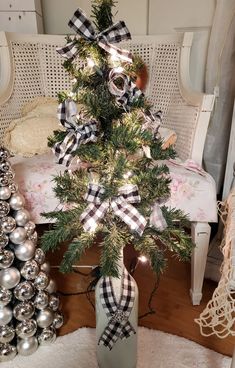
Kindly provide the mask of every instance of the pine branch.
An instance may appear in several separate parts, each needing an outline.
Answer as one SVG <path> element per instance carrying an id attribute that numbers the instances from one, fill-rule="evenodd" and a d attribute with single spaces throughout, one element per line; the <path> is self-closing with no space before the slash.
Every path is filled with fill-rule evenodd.
<path id="1" fill-rule="evenodd" d="M 97 28 L 99 32 L 100 32 L 106 29 L 113 24 L 112 6 L 113 7 L 114 7 L 116 3 L 116 1 L 110 0 L 94 0 L 92 6 L 92 15 L 93 21 Z"/>

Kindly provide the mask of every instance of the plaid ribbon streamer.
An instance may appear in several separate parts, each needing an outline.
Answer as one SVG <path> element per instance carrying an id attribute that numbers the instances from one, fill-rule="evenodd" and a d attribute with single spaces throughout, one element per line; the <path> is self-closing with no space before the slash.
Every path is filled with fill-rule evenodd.
<path id="1" fill-rule="evenodd" d="M 123 73 L 118 73 L 120 72 L 115 71 L 115 68 L 110 71 L 109 76 L 109 81 L 108 86 L 109 90 L 112 95 L 116 96 L 116 100 L 119 105 L 122 106 L 128 111 L 130 110 L 130 106 L 132 102 L 136 99 L 140 97 L 144 97 L 144 95 L 140 89 L 131 81 L 130 77 Z M 116 83 L 120 84 L 120 80 L 122 83 L 122 88 L 118 87 Z"/>
<path id="2" fill-rule="evenodd" d="M 162 212 L 160 205 L 156 202 L 155 202 L 153 206 L 149 221 L 150 226 L 154 227 L 155 228 L 159 231 L 162 231 L 166 229 L 167 228 L 167 224 Z"/>
<path id="3" fill-rule="evenodd" d="M 121 187 L 118 192 L 118 196 L 114 197 L 107 201 L 102 201 L 102 195 L 104 192 L 104 188 L 98 184 L 89 183 L 87 195 L 86 193 L 85 198 L 90 203 L 81 215 L 80 220 L 83 225 L 85 231 L 95 231 L 98 224 L 104 217 L 108 209 L 112 209 L 115 215 L 119 217 L 123 221 L 130 227 L 130 229 L 136 232 L 141 236 L 144 230 L 147 223 L 145 219 L 140 213 L 132 204 L 136 203 L 140 203 L 141 199 L 139 194 L 137 185 L 127 184 Z"/>
<path id="4" fill-rule="evenodd" d="M 113 289 L 112 282 L 110 277 L 103 277 L 102 281 L 100 284 L 100 292 L 101 302 L 107 317 L 109 320 L 107 325 L 99 339 L 98 344 L 101 344 L 107 347 L 111 350 L 118 339 L 126 339 L 132 335 L 137 333 L 128 320 L 132 310 L 134 304 L 135 296 L 135 286 L 129 274 L 124 267 L 122 278 L 122 292 L 121 297 L 119 303 L 116 301 Z"/>
<path id="5" fill-rule="evenodd" d="M 73 100 L 65 100 L 59 105 L 58 110 L 58 118 L 63 126 L 67 129 L 67 133 L 63 141 L 57 142 L 52 149 L 53 152 L 57 158 L 57 163 L 66 165 L 68 167 L 72 161 L 73 157 L 72 153 L 76 151 L 81 144 L 85 144 L 89 142 L 95 142 L 97 139 L 98 131 L 97 126 L 97 122 L 93 120 L 83 125 L 77 125 L 77 106 Z"/>
<path id="6" fill-rule="evenodd" d="M 160 110 L 155 113 L 150 112 L 152 111 L 147 110 L 143 113 L 145 121 L 145 122 L 142 127 L 143 130 L 147 130 L 151 132 L 154 136 L 155 137 L 157 137 L 159 128 L 162 122 L 162 111 Z"/>
<path id="7" fill-rule="evenodd" d="M 93 25 L 82 10 L 78 8 L 71 19 L 68 24 L 79 36 L 90 42 L 95 41 L 97 42 L 99 46 L 112 55 L 114 55 L 121 59 L 125 61 L 132 62 L 132 57 L 130 52 L 126 50 L 123 50 L 112 45 L 112 43 L 118 43 L 122 41 L 131 39 L 131 35 L 124 22 L 125 21 L 120 21 L 112 25 L 105 30 L 97 34 Z M 77 56 L 78 52 L 76 45 L 77 42 L 75 38 L 72 42 L 68 43 L 65 47 L 57 48 L 57 52 L 67 59 L 73 59 Z"/>

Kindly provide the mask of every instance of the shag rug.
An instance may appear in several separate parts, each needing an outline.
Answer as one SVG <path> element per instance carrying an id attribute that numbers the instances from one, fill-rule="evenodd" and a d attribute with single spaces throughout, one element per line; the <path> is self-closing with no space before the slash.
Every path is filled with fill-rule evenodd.
<path id="1" fill-rule="evenodd" d="M 231 363 L 231 359 L 184 338 L 162 332 L 140 327 L 138 331 L 138 368 L 229 368 Z M 3 363 L 3 368 L 97 368 L 95 330 L 90 328 L 82 328 L 72 333 L 56 339 L 56 342 L 50 345 L 40 347 L 33 355 L 26 357 L 17 355 L 15 359 L 11 362 Z"/>

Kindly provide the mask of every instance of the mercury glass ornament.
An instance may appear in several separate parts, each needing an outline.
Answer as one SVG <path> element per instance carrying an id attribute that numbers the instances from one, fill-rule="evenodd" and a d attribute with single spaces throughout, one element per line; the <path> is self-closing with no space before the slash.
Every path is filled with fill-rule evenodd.
<path id="1" fill-rule="evenodd" d="M 13 210 L 19 210 L 23 208 L 25 204 L 25 200 L 23 196 L 18 192 L 13 194 L 12 195 L 9 201 L 10 205 Z"/>
<path id="2" fill-rule="evenodd" d="M 34 231 L 33 234 L 29 234 L 28 237 L 28 239 L 32 241 L 32 242 L 36 244 L 38 239 L 38 236 L 36 231 Z"/>
<path id="3" fill-rule="evenodd" d="M 14 230 L 16 226 L 16 222 L 14 218 L 10 216 L 9 216 L 2 218 L 1 222 L 2 230 L 5 233 L 9 233 L 13 231 Z"/>
<path id="4" fill-rule="evenodd" d="M 15 246 L 15 255 L 19 260 L 23 261 L 27 261 L 33 258 L 35 253 L 35 245 L 31 240 L 27 239 L 22 243 Z"/>
<path id="5" fill-rule="evenodd" d="M 24 225 L 25 231 L 26 229 L 27 236 L 32 235 L 34 233 L 36 226 L 34 223 L 35 222 L 29 221 Z"/>
<path id="6" fill-rule="evenodd" d="M 9 186 L 3 186 L 5 187 L 0 187 L 0 200 L 8 200 L 10 198 L 11 194 L 11 190 Z"/>
<path id="7" fill-rule="evenodd" d="M 9 325 L 5 325 L 0 327 L 0 343 L 7 343 L 11 341 L 14 337 L 15 335 L 15 331 L 13 327 Z"/>
<path id="8" fill-rule="evenodd" d="M 10 163 L 8 161 L 4 161 L 0 163 L 0 171 L 4 172 L 8 172 L 11 168 Z"/>
<path id="9" fill-rule="evenodd" d="M 8 150 L 4 147 L 0 147 L 0 162 L 1 162 L 8 159 L 10 156 L 10 154 Z"/>
<path id="10" fill-rule="evenodd" d="M 6 175 L 6 173 L 2 173 L 1 175 L 0 173 L 0 186 L 9 186 L 11 184 L 12 180 L 9 176 Z"/>
<path id="11" fill-rule="evenodd" d="M 47 292 L 43 291 L 39 291 L 35 297 L 34 302 L 34 304 L 36 308 L 41 310 L 47 307 L 49 302 L 49 296 Z"/>
<path id="12" fill-rule="evenodd" d="M 4 247 L 8 244 L 9 240 L 9 237 L 5 234 L 2 232 L 0 232 L 0 247 Z"/>
<path id="13" fill-rule="evenodd" d="M 38 340 L 39 344 L 44 345 L 46 345 L 52 343 L 56 340 L 56 333 L 54 328 L 52 327 L 47 327 L 49 328 L 44 328 L 38 336 Z"/>
<path id="14" fill-rule="evenodd" d="M 10 211 L 10 207 L 9 203 L 8 203 L 4 201 L 0 201 L 0 218 L 3 217 L 7 216 Z"/>
<path id="15" fill-rule="evenodd" d="M 63 316 L 61 312 L 56 312 L 54 315 L 54 319 L 52 324 L 54 328 L 58 329 L 63 325 L 64 321 Z"/>
<path id="16" fill-rule="evenodd" d="M 16 305 L 13 310 L 13 314 L 16 319 L 20 321 L 26 320 L 31 318 L 33 315 L 35 311 L 35 309 L 34 304 L 30 301 L 25 302 L 25 301 Z"/>
<path id="17" fill-rule="evenodd" d="M 0 326 L 2 326 L 6 325 L 11 321 L 13 316 L 12 313 L 12 309 L 8 306 L 3 306 L 5 307 L 0 307 Z"/>
<path id="18" fill-rule="evenodd" d="M 47 308 L 44 309 L 39 311 L 37 315 L 36 319 L 38 326 L 42 328 L 46 328 L 50 326 L 53 322 L 54 318 L 54 313 L 51 309 Z"/>
<path id="19" fill-rule="evenodd" d="M 16 330 L 15 330 L 18 337 L 23 338 L 28 338 L 32 336 L 36 333 L 37 329 L 37 324 L 35 320 L 33 319 L 29 319 L 18 323 L 16 326 Z"/>
<path id="20" fill-rule="evenodd" d="M 52 279 L 50 279 L 49 283 L 45 290 L 50 294 L 55 293 L 57 289 L 56 282 Z"/>
<path id="21" fill-rule="evenodd" d="M 34 282 L 35 287 L 40 290 L 44 290 L 48 286 L 49 280 L 48 275 L 41 271 L 40 271 L 36 278 Z"/>
<path id="22" fill-rule="evenodd" d="M 15 346 L 8 344 L 0 344 L 0 362 L 6 362 L 12 360 L 16 355 L 17 351 Z"/>
<path id="23" fill-rule="evenodd" d="M 12 292 L 9 290 L 3 287 L 0 287 L 0 307 L 7 305 L 11 300 L 12 296 Z"/>
<path id="24" fill-rule="evenodd" d="M 16 244 L 20 244 L 24 242 L 26 238 L 26 232 L 24 228 L 22 227 L 17 227 L 14 231 L 10 233 L 10 239 L 12 243 Z"/>
<path id="25" fill-rule="evenodd" d="M 59 308 L 60 302 L 59 297 L 55 294 L 51 294 L 49 300 L 49 307 L 54 311 L 55 311 Z"/>
<path id="26" fill-rule="evenodd" d="M 49 274 L 50 270 L 50 263 L 48 262 L 44 262 L 41 266 L 41 268 L 40 266 L 41 271 L 46 272 L 44 273 Z"/>
<path id="27" fill-rule="evenodd" d="M 35 256 L 34 257 L 38 264 L 39 263 L 40 265 L 44 263 L 45 259 L 45 255 L 44 251 L 40 248 L 37 248 L 35 252 Z"/>
<path id="28" fill-rule="evenodd" d="M 32 259 L 24 263 L 24 264 L 20 271 L 22 276 L 27 280 L 32 280 L 36 278 L 40 270 L 40 268 L 38 264 L 35 260 Z"/>
<path id="29" fill-rule="evenodd" d="M 11 191 L 11 193 L 16 193 L 18 190 L 18 185 L 15 183 L 11 183 L 10 182 L 9 187 Z"/>
<path id="30" fill-rule="evenodd" d="M 38 341 L 36 337 L 33 336 L 25 339 L 19 339 L 17 343 L 17 350 L 20 355 L 27 356 L 32 354 L 37 350 L 38 346 Z"/>
<path id="31" fill-rule="evenodd" d="M 21 209 L 15 212 L 14 215 L 15 220 L 18 226 L 25 226 L 28 222 L 30 218 L 30 216 L 29 212 L 25 209 L 23 209 L 25 208 Z M 25 228 L 26 232 L 28 231 Z"/>
<path id="32" fill-rule="evenodd" d="M 20 273 L 18 269 L 14 267 L 9 267 L 11 268 L 4 269 L 0 271 L 0 285 L 5 288 L 7 289 L 11 289 L 13 288 L 19 283 L 20 279 Z"/>
<path id="33" fill-rule="evenodd" d="M 34 295 L 35 291 L 34 287 L 32 283 L 28 281 L 24 281 L 24 282 L 19 283 L 14 290 L 14 294 L 17 299 L 21 301 L 23 301 L 31 299 Z"/>
<path id="34" fill-rule="evenodd" d="M 12 251 L 4 249 L 0 249 L 0 269 L 6 268 L 10 267 L 14 260 L 14 253 Z"/>
<path id="35" fill-rule="evenodd" d="M 2 175 L 5 175 L 8 180 L 9 184 L 12 183 L 15 176 L 15 173 L 11 170 L 8 171 Z"/>

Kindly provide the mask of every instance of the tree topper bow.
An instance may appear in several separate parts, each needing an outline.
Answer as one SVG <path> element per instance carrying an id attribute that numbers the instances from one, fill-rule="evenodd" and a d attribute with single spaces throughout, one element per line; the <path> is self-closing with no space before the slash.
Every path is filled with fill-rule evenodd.
<path id="1" fill-rule="evenodd" d="M 69 27 L 76 31 L 80 36 L 86 40 L 91 42 L 96 41 L 100 47 L 112 55 L 116 56 L 122 60 L 129 62 L 132 62 L 132 57 L 129 51 L 120 49 L 112 45 L 112 43 L 118 43 L 122 41 L 131 39 L 130 33 L 126 26 L 124 21 L 120 21 L 112 25 L 100 33 L 96 33 L 95 29 L 93 25 L 82 10 L 78 8 L 74 14 L 72 18 L 68 23 Z M 77 41 L 75 38 L 72 42 L 70 42 L 65 46 L 61 48 L 57 48 L 57 52 L 67 59 L 73 59 L 77 56 L 78 52 L 77 45 L 76 47 Z"/>

